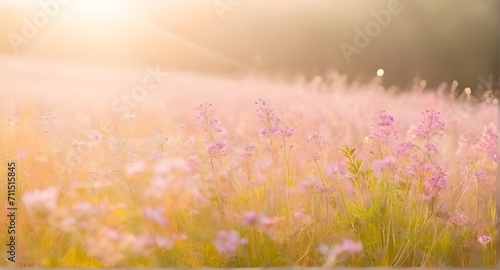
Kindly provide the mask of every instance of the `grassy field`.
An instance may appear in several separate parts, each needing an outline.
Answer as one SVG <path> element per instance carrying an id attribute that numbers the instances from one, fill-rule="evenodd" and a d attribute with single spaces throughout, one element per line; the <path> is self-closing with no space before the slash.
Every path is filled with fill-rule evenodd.
<path id="1" fill-rule="evenodd" d="M 288 83 L 252 77 L 235 80 L 173 72 L 161 74 L 154 66 L 137 69 L 76 66 L 5 58 L 0 69 L 0 163 L 2 199 L 7 202 L 7 162 L 16 161 L 16 225 L 17 265 L 27 267 L 131 267 L 135 266 L 162 267 L 376 266 L 419 267 L 492 267 L 496 264 L 495 243 L 495 181 L 497 157 L 497 101 L 490 99 L 478 102 L 460 88 L 424 89 L 418 85 L 402 93 L 389 93 L 377 83 L 347 85 L 343 76 L 333 74 L 330 84 Z M 0 234 L 2 266 L 8 266 L 8 211 L 4 203 Z"/>

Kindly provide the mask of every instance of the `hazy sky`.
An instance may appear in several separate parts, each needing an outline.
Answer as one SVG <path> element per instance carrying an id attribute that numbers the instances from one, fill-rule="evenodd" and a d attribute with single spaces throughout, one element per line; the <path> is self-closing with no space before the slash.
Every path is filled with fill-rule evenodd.
<path id="1" fill-rule="evenodd" d="M 419 75 L 434 83 L 456 79 L 473 87 L 478 77 L 498 72 L 500 27 L 498 1 L 494 0 L 381 0 L 373 1 L 351 0 L 189 0 L 145 0 L 141 1 L 123 0 L 66 0 L 55 6 L 43 7 L 39 1 L 21 0 L 0 0 L 4 5 L 0 9 L 0 54 L 5 54 L 105 64 L 132 65 L 161 64 L 168 67 L 206 72 L 243 73 L 256 70 L 268 74 L 282 74 L 288 76 L 303 74 L 309 77 L 324 74 L 334 69 L 347 74 L 352 78 L 374 76 L 377 68 L 385 68 L 385 83 L 406 84 Z M 389 5 L 397 5 L 397 13 L 390 12 Z M 60 3 L 55 0 L 46 0 L 42 3 Z M 26 37 L 24 31 L 37 33 Z M 366 31 L 374 31 L 369 37 Z M 36 27 L 35 19 L 41 20 Z M 389 12 L 390 18 L 383 16 Z"/>

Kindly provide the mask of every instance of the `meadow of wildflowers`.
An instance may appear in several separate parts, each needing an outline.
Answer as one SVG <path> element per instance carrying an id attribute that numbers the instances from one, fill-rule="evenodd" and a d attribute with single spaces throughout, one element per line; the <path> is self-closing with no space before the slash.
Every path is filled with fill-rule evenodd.
<path id="1" fill-rule="evenodd" d="M 377 82 L 348 85 L 342 76 L 334 76 L 331 84 L 313 85 L 299 80 L 293 83 L 251 78 L 233 80 L 174 73 L 142 102 L 130 105 L 127 112 L 118 112 L 110 102 L 140 81 L 140 73 L 128 70 L 101 71 L 53 69 L 33 68 L 29 71 L 2 70 L 0 77 L 0 152 L 2 161 L 15 160 L 18 165 L 19 214 L 17 241 L 18 266 L 53 267 L 247 267 L 304 266 L 491 267 L 496 264 L 495 243 L 495 180 L 497 161 L 497 99 L 476 100 L 465 93 L 453 98 L 450 93 L 461 93 L 460 89 L 413 89 L 403 93 L 389 93 Z M 7 243 L 6 215 L 1 215 L 0 243 Z M 102 118 L 113 119 L 113 128 L 104 132 L 99 123 Z M 3 267 L 10 264 L 2 259 Z"/>

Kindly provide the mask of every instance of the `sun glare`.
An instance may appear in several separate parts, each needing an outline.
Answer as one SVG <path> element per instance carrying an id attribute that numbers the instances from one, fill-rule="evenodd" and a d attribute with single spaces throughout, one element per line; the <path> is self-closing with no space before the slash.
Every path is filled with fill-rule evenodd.
<path id="1" fill-rule="evenodd" d="M 125 13 L 131 9 L 131 2 L 124 0 L 80 0 L 74 2 L 74 10 L 89 17 L 103 18 L 107 18 L 121 14 Z"/>

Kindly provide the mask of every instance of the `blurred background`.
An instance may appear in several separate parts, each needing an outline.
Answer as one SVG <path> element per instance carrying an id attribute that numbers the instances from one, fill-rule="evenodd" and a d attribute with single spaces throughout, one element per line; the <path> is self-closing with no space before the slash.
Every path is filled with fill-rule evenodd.
<path id="1" fill-rule="evenodd" d="M 384 70 L 382 83 L 386 86 L 396 85 L 403 88 L 413 83 L 416 77 L 426 79 L 428 87 L 435 87 L 444 82 L 458 81 L 461 88 L 470 87 L 474 89 L 483 85 L 489 79 L 497 82 L 499 74 L 500 5 L 498 0 L 381 0 L 373 1 L 351 0 L 292 0 L 280 1 L 258 0 L 63 0 L 0 0 L 0 64 L 11 57 L 93 64 L 104 66 L 136 66 L 159 65 L 163 68 L 226 76 L 246 76 L 250 74 L 289 80 L 301 77 L 309 81 L 318 76 L 325 78 L 334 71 L 346 74 L 349 80 L 372 80 L 379 68 Z"/>

